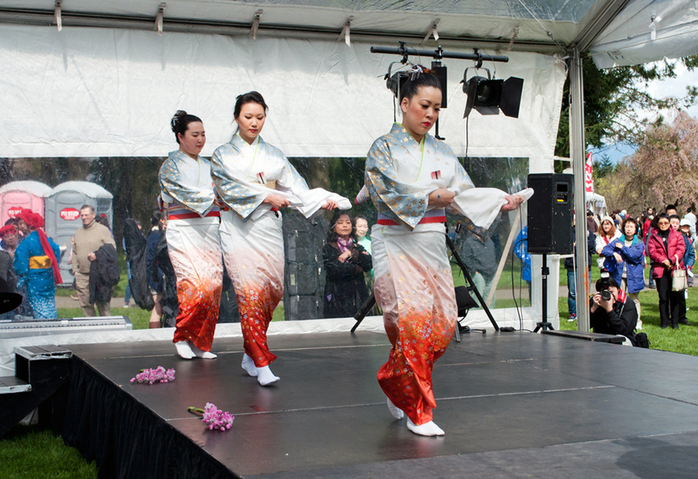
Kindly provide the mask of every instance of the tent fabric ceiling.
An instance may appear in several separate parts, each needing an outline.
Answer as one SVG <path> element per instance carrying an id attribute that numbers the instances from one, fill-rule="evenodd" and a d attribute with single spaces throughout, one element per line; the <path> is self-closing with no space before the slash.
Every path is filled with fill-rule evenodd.
<path id="1" fill-rule="evenodd" d="M 327 0 L 258 0 L 254 2 L 247 2 L 231 0 L 171 0 L 166 2 L 168 12 L 172 9 L 174 17 L 186 15 L 192 18 L 196 17 L 214 19 L 206 14 L 215 11 L 224 12 L 243 7 L 252 8 L 266 8 L 293 7 L 348 11 L 358 13 L 400 12 L 438 14 L 497 16 L 512 18 L 530 18 L 532 13 L 537 18 L 543 20 L 580 22 L 597 0 L 526 0 L 518 2 L 489 0 L 449 1 L 379 0 L 370 1 L 360 0 L 340 0 L 332 2 L 333 7 L 329 8 Z M 116 2 L 112 0 L 68 0 L 63 3 L 64 8 L 82 12 L 101 12 L 118 15 L 148 15 L 156 11 L 161 2 L 157 0 L 121 0 Z M 52 8 L 55 2 L 43 0 L 4 1 L 3 6 L 30 8 Z"/>
<path id="2" fill-rule="evenodd" d="M 640 64 L 660 60 L 665 57 L 670 58 L 684 57 L 698 54 L 698 1 L 636 0 L 626 6 L 597 38 L 590 51 L 598 68 L 609 68 L 615 66 Z"/>
<path id="3" fill-rule="evenodd" d="M 514 38 L 508 49 L 551 53 L 574 44 L 588 29 L 610 4 L 618 3 L 625 6 L 593 43 L 590 49 L 597 66 L 601 68 L 650 62 L 667 57 L 674 58 L 698 53 L 698 2 L 691 0 L 441 0 L 424 1 L 404 0 L 334 0 L 329 7 L 327 0 L 259 0 L 252 2 L 229 0 L 62 0 L 62 15 L 65 26 L 107 26 L 134 29 L 154 29 L 155 18 L 161 5 L 165 6 L 163 23 L 164 31 L 200 33 L 246 34 L 257 12 L 263 10 L 259 25 L 259 35 L 288 35 L 292 32 L 321 32 L 338 34 L 350 18 L 352 35 L 423 37 L 430 32 L 435 22 L 441 43 L 460 41 L 492 43 L 501 48 Z M 55 0 L 4 0 L 0 6 L 0 22 L 46 25 L 53 23 Z"/>
<path id="4" fill-rule="evenodd" d="M 540 51 L 541 46 L 555 46 L 555 42 L 566 45 L 574 40 L 588 22 L 607 0 L 491 0 L 447 1 L 341 0 L 333 2 L 331 7 L 324 0 L 273 0 L 250 2 L 227 0 L 171 0 L 165 2 L 164 30 L 185 24 L 194 33 L 201 24 L 250 26 L 257 10 L 264 10 L 258 27 L 261 36 L 266 28 L 299 29 L 330 31 L 339 34 L 349 17 L 353 17 L 351 24 L 352 34 L 426 36 L 436 19 L 438 35 L 445 39 L 480 39 L 508 43 L 513 35 L 520 49 Z M 154 22 L 161 1 L 154 0 L 64 0 L 61 8 L 65 26 L 81 17 L 96 16 L 117 19 L 149 19 Z M 54 0 L 8 0 L 1 3 L 0 12 L 41 12 L 52 17 Z M 525 47 L 532 42 L 536 47 Z"/>
<path id="5" fill-rule="evenodd" d="M 165 31 L 246 35 L 257 12 L 262 9 L 258 35 L 285 36 L 308 35 L 312 32 L 338 35 L 350 18 L 352 36 L 401 36 L 408 40 L 424 38 L 435 24 L 442 45 L 467 42 L 473 46 L 490 45 L 494 48 L 554 53 L 577 42 L 608 6 L 617 3 L 624 7 L 591 45 L 590 51 L 599 68 L 650 62 L 667 57 L 674 58 L 698 53 L 698 3 L 694 0 L 455 0 L 336 0 L 330 3 L 325 0 L 259 0 L 252 2 L 230 0 L 62 0 L 62 18 L 65 26 L 106 26 L 131 29 L 153 29 L 159 6 L 164 5 L 163 27 Z M 55 0 L 4 0 L 0 6 L 0 22 L 45 25 L 53 23 Z"/>

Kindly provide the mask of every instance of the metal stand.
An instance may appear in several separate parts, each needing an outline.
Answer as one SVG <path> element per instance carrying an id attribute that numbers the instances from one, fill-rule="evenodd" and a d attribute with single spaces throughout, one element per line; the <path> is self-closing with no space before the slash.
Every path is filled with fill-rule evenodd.
<path id="1" fill-rule="evenodd" d="M 461 270 L 468 285 L 467 287 L 468 291 L 473 291 L 479 301 L 480 307 L 482 307 L 496 331 L 500 329 L 483 298 L 474 283 L 466 267 L 460 258 L 453 244 L 448 235 L 448 230 L 446 225 L 446 234 L 445 236 L 447 245 Z M 356 321 L 350 332 L 353 334 L 375 303 L 375 297 L 373 291 L 357 312 L 354 317 Z M 460 324 L 457 324 L 457 340 L 459 342 L 460 332 L 470 332 L 471 330 L 467 325 L 463 330 L 459 330 Z M 485 330 L 472 330 L 476 331 L 485 332 Z"/>
<path id="2" fill-rule="evenodd" d="M 540 330 L 546 331 L 547 329 L 554 330 L 554 329 L 551 323 L 547 321 L 547 277 L 549 274 L 549 269 L 547 265 L 547 255 L 543 253 L 542 258 L 542 266 L 541 270 L 542 280 L 542 320 L 538 322 L 536 327 L 534 330 L 534 334 Z"/>
<path id="3" fill-rule="evenodd" d="M 466 267 L 459 256 L 451 240 L 448 235 L 448 229 L 446 229 L 446 242 L 463 274 L 469 286 L 467 287 L 468 291 L 473 291 L 478 299 L 480 306 L 485 312 L 496 332 L 499 331 L 499 327 L 490 311 L 488 306 L 475 285 Z"/>
<path id="4" fill-rule="evenodd" d="M 376 303 L 375 296 L 373 292 L 371 293 L 359 309 L 353 318 L 357 321 L 350 331 L 352 333 L 356 332 L 355 331 L 368 313 L 373 307 Z"/>

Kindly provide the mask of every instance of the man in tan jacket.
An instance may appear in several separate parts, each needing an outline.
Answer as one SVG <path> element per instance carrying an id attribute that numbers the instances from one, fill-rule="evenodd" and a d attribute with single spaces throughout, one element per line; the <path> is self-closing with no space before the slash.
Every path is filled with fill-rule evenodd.
<path id="1" fill-rule="evenodd" d="M 80 210 L 80 216 L 83 226 L 76 231 L 73 240 L 73 252 L 72 269 L 75 277 L 77 293 L 81 309 L 86 317 L 95 316 L 95 307 L 90 301 L 89 275 L 91 262 L 96 260 L 95 252 L 105 244 L 116 245 L 109 229 L 95 220 L 96 215 L 94 207 L 85 204 Z M 107 316 L 111 315 L 109 303 L 95 302 L 100 316 Z"/>

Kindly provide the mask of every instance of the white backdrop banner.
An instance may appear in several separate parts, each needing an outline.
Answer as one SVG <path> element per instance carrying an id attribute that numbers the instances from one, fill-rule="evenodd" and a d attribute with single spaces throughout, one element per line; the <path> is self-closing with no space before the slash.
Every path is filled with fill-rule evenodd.
<path id="1" fill-rule="evenodd" d="M 236 95 L 255 89 L 264 96 L 271 110 L 262 136 L 291 157 L 364 157 L 375 138 L 389 131 L 393 120 L 393 101 L 383 79 L 390 63 L 400 57 L 369 53 L 370 44 L 287 39 L 234 37 L 198 34 L 162 33 L 113 29 L 63 28 L 4 25 L 0 27 L 0 56 L 3 60 L 0 81 L 3 88 L 4 114 L 0 116 L 0 157 L 31 157 L 163 156 L 177 147 L 168 123 L 178 108 L 203 118 L 209 140 L 203 153 L 207 157 L 235 131 L 232 116 Z M 564 64 L 555 56 L 511 52 L 509 64 L 485 64 L 499 79 L 517 75 L 525 80 L 520 117 L 482 116 L 474 111 L 469 118 L 469 156 L 530 157 L 532 171 L 550 171 L 566 74 Z M 466 67 L 474 65 L 472 61 L 444 59 L 443 63 L 448 67 L 448 109 L 442 110 L 440 133 L 458 156 L 466 151 L 466 121 L 462 118 L 466 98 L 459 83 Z M 429 66 L 431 58 L 409 58 Z"/>

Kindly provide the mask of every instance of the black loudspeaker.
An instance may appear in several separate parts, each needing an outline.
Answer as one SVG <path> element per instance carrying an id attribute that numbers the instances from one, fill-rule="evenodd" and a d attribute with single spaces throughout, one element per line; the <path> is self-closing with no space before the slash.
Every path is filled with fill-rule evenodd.
<path id="1" fill-rule="evenodd" d="M 545 174 L 529 174 L 528 179 L 528 186 L 534 189 L 534 194 L 528 201 L 528 232 L 527 241 L 528 253 L 535 254 L 573 254 L 574 233 L 573 224 L 573 174 L 557 174 L 547 173 Z"/>

